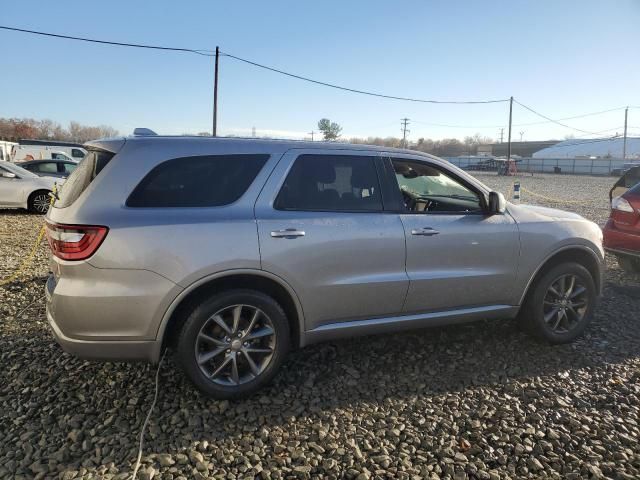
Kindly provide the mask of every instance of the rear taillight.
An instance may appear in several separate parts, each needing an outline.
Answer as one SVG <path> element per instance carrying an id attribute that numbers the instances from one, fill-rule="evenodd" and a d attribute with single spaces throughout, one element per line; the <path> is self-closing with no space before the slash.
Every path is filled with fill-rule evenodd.
<path id="1" fill-rule="evenodd" d="M 47 238 L 52 252 L 56 257 L 65 260 L 84 260 L 94 254 L 103 241 L 107 234 L 109 228 L 102 226 L 76 225 L 66 225 L 47 222 L 46 229 Z"/>
<path id="2" fill-rule="evenodd" d="M 612 210 L 618 210 L 624 212 L 631 213 L 635 212 L 632 206 L 625 198 L 621 197 L 614 197 L 611 203 Z"/>

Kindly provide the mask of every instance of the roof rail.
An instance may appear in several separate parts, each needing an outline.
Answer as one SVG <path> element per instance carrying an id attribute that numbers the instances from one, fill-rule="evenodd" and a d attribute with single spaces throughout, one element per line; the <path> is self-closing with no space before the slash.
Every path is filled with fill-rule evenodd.
<path id="1" fill-rule="evenodd" d="M 135 136 L 157 136 L 157 133 L 150 129 L 146 128 L 135 128 L 133 134 Z"/>

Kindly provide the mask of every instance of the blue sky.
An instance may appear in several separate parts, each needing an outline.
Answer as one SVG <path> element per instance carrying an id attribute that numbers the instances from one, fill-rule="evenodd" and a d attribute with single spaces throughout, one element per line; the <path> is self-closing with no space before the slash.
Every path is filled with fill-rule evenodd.
<path id="1" fill-rule="evenodd" d="M 298 74 L 341 85 L 393 95 L 422 98 L 467 100 L 507 98 L 511 95 L 549 117 L 559 118 L 628 105 L 640 105 L 640 28 L 640 4 L 637 0 L 439 1 L 241 1 L 111 1 L 99 4 L 83 0 L 47 1 L 2 2 L 0 25 L 126 42 L 206 49 L 219 45 L 223 51 Z M 127 134 L 140 125 L 168 134 L 193 133 L 211 129 L 213 60 L 197 55 L 106 46 L 0 31 L 0 52 L 5 71 L 0 77 L 0 116 L 47 118 L 66 124 L 72 119 L 87 124 L 108 124 Z M 409 103 L 361 96 L 303 82 L 223 58 L 221 62 L 219 133 L 249 135 L 253 126 L 261 134 L 300 138 L 315 127 L 319 118 L 326 117 L 343 125 L 344 136 L 400 136 L 400 117 L 411 118 L 409 139 L 457 137 L 479 133 L 496 139 L 500 125 L 507 125 L 508 105 L 434 105 Z M 514 139 L 543 139 L 585 134 L 548 123 L 514 127 Z M 563 122 L 594 133 L 623 126 L 623 110 Z M 543 120 L 515 105 L 514 125 Z M 630 110 L 631 133 L 640 134 L 640 108 Z M 474 128 L 438 127 L 432 123 L 470 126 Z"/>

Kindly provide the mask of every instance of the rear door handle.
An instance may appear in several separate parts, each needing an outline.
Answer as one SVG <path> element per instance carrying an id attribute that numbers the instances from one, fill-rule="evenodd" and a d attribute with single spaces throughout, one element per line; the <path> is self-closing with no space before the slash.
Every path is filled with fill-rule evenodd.
<path id="1" fill-rule="evenodd" d="M 305 236 L 305 231 L 289 228 L 291 229 L 277 230 L 271 232 L 271 237 L 276 238 L 293 238 Z"/>
<path id="2" fill-rule="evenodd" d="M 413 229 L 411 232 L 412 235 L 425 236 L 433 236 L 439 234 L 440 232 L 429 227 L 425 227 L 423 228 Z"/>

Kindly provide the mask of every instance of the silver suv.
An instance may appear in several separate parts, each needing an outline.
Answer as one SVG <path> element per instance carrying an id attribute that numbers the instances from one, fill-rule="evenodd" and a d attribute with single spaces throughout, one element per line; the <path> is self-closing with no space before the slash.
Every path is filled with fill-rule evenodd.
<path id="1" fill-rule="evenodd" d="M 165 348 L 172 348 L 187 375 L 200 390 L 217 398 L 232 398 L 252 393 L 275 376 L 288 350 L 321 341 L 483 319 L 514 318 L 530 332 L 551 343 L 570 342 L 582 333 L 591 319 L 602 285 L 603 252 L 599 227 L 575 214 L 547 208 L 510 204 L 469 174 L 438 158 L 412 151 L 346 144 L 238 139 L 147 136 L 94 141 L 86 145 L 88 156 L 70 176 L 47 215 L 48 237 L 53 255 L 47 288 L 47 316 L 57 340 L 66 351 L 85 358 L 158 362 Z"/>

